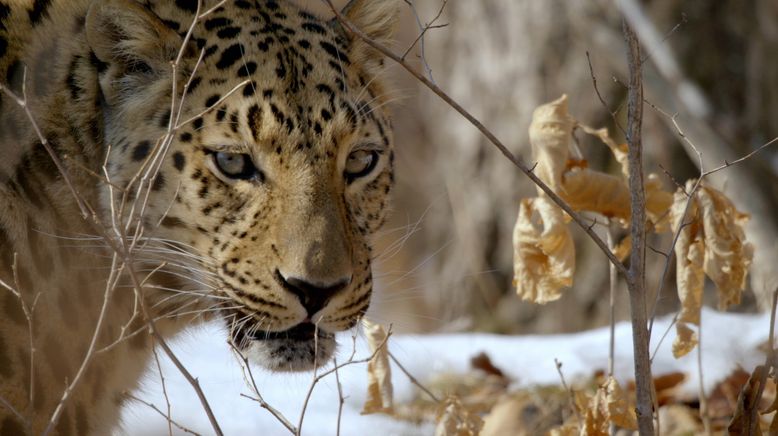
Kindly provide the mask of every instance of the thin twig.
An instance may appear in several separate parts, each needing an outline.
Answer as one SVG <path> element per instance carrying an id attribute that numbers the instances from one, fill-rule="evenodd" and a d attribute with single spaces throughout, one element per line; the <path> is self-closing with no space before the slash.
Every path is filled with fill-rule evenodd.
<path id="1" fill-rule="evenodd" d="M 155 405 L 129 393 L 130 392 L 125 392 L 126 396 L 131 399 L 145 405 L 149 407 L 165 418 L 168 421 L 169 425 L 173 425 L 182 431 L 190 434 L 200 436 L 200 434 L 184 426 L 173 420 Z"/>
<path id="2" fill-rule="evenodd" d="M 344 363 L 335 366 L 331 369 L 321 373 L 314 378 L 309 386 L 309 388 L 304 401 L 296 433 L 296 436 L 300 436 L 303 422 L 303 418 L 305 415 L 310 398 L 316 385 L 323 379 L 343 367 L 356 364 L 367 363 L 375 357 L 382 348 L 386 347 L 387 342 L 392 334 L 392 327 L 390 323 L 384 339 L 368 357 L 356 360 L 354 359 L 355 353 L 355 349 L 352 353 L 349 359 Z"/>
<path id="3" fill-rule="evenodd" d="M 609 264 L 609 342 L 608 372 L 608 376 L 612 377 L 614 373 L 615 359 L 615 302 L 617 287 L 617 280 L 618 278 L 616 268 L 611 264 Z M 609 225 L 607 231 L 607 238 L 608 246 L 613 250 L 615 249 L 614 232 L 609 219 Z"/>
<path id="4" fill-rule="evenodd" d="M 596 76 L 594 72 L 592 63 L 589 51 L 586 51 L 586 55 L 591 78 L 594 90 L 603 107 L 607 110 L 613 121 L 616 127 L 626 136 L 627 133 L 621 124 L 617 116 L 619 111 L 622 107 L 616 107 L 618 108 L 612 111 L 601 94 L 598 86 Z"/>
<path id="5" fill-rule="evenodd" d="M 343 409 L 345 401 L 343 394 L 342 386 L 340 381 L 337 360 L 335 357 L 334 361 L 335 371 L 335 375 L 339 401 L 338 405 L 338 409 L 336 431 L 336 436 L 340 436 L 341 424 Z"/>
<path id="6" fill-rule="evenodd" d="M 583 423 L 583 421 L 579 411 L 576 405 L 575 398 L 575 394 L 571 388 L 567 385 L 565 378 L 561 369 L 563 364 L 556 358 L 554 360 L 557 371 L 560 377 L 561 382 L 564 389 L 568 392 L 569 396 L 570 407 L 575 415 L 579 428 Z"/>
<path id="7" fill-rule="evenodd" d="M 156 347 L 153 346 L 152 350 L 160 379 L 160 381 L 166 405 L 166 412 L 165 416 L 168 422 L 169 434 L 171 436 L 173 435 L 172 425 L 173 421 L 172 420 L 171 406 L 169 398 L 167 391 L 165 379 L 160 362 Z"/>
<path id="8" fill-rule="evenodd" d="M 772 300 L 768 344 L 768 349 L 765 360 L 764 368 L 760 375 L 756 396 L 752 404 L 757 405 L 760 403 L 764 390 L 768 375 L 772 371 L 776 378 L 775 367 L 776 362 L 775 357 L 775 332 L 776 310 L 778 303 L 778 287 L 772 292 Z M 750 416 L 748 421 L 751 427 L 748 434 L 758 434 L 758 426 L 760 421 L 759 416 L 759 408 L 755 406 L 749 410 Z"/>
<path id="9" fill-rule="evenodd" d="M 411 383 L 415 385 L 428 395 L 431 399 L 437 403 L 440 403 L 441 401 L 438 397 L 416 379 L 399 361 L 389 350 L 388 354 L 391 359 L 408 378 L 411 382 Z"/>
<path id="10" fill-rule="evenodd" d="M 714 173 L 744 161 L 750 158 L 763 150 L 774 143 L 778 142 L 778 137 L 776 137 L 750 152 L 742 157 L 730 162 L 725 161 L 725 163 L 713 169 L 703 172 L 703 177 Z"/>
<path id="11" fill-rule="evenodd" d="M 264 400 L 259 390 L 254 377 L 247 357 L 243 355 L 237 347 L 232 341 L 228 341 L 228 344 L 241 363 L 241 367 L 245 381 L 256 397 L 249 396 L 244 394 L 239 394 L 243 397 L 256 402 L 263 408 L 267 410 L 293 434 L 297 434 L 297 429 L 283 414 Z"/>
<path id="12" fill-rule="evenodd" d="M 702 314 L 701 312 L 698 332 L 697 355 L 698 386 L 699 398 L 699 412 L 703 423 L 704 431 L 707 436 L 712 436 L 711 421 L 708 407 L 707 396 L 705 392 L 704 383 L 703 358 L 702 353 L 703 344 L 702 319 Z"/>
<path id="13" fill-rule="evenodd" d="M 404 61 L 409 53 L 417 43 L 420 45 L 420 50 L 419 57 L 430 81 L 436 83 L 432 74 L 432 70 L 426 59 L 425 46 L 425 42 L 424 37 L 430 29 L 441 28 L 445 27 L 449 24 L 437 25 L 433 25 L 441 16 L 446 6 L 448 0 L 443 0 L 437 14 L 430 22 L 425 25 L 422 25 L 420 17 L 412 0 L 404 0 L 405 2 L 410 8 L 413 14 L 418 27 L 421 30 L 417 37 L 400 58 Z"/>
<path id="14" fill-rule="evenodd" d="M 149 313 L 145 303 L 145 298 L 142 293 L 140 296 L 140 306 L 141 312 L 148 325 L 152 335 L 156 340 L 171 361 L 193 388 L 212 426 L 215 433 L 219 436 L 223 436 L 223 433 L 218 422 L 215 417 L 208 401 L 199 383 L 199 380 L 193 376 L 178 358 L 169 346 L 162 335 L 159 331 L 153 318 Z M 128 273 L 137 292 L 142 292 L 142 288 L 135 272 L 130 268 L 128 268 Z M 131 255 L 125 251 L 125 259 L 132 259 Z"/>

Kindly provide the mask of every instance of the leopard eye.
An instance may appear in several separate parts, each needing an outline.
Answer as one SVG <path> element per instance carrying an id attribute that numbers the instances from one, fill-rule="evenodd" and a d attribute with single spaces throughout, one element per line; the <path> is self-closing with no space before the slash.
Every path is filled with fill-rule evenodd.
<path id="1" fill-rule="evenodd" d="M 212 155 L 213 166 L 217 169 L 220 174 L 230 179 L 242 180 L 259 179 L 260 181 L 263 179 L 262 174 L 256 167 L 248 154 L 221 152 L 214 152 Z"/>
<path id="2" fill-rule="evenodd" d="M 368 175 L 376 166 L 380 157 L 377 152 L 373 150 L 356 150 L 349 155 L 346 161 L 344 172 L 346 179 L 350 182 L 355 179 Z"/>

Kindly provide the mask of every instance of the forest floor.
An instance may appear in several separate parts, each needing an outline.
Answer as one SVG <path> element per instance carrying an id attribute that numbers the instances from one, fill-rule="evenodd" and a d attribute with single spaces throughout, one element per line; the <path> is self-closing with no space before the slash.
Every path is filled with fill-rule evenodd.
<path id="1" fill-rule="evenodd" d="M 482 434 L 499 434 L 509 429 L 516 434 L 542 434 L 556 426 L 576 419 L 571 408 L 572 393 L 561 387 L 560 371 L 570 389 L 592 396 L 608 369 L 609 331 L 607 327 L 574 334 L 556 335 L 502 336 L 487 334 L 391 335 L 387 346 L 401 364 L 440 400 L 453 393 L 466 408 L 487 422 Z M 754 368 L 765 361 L 770 315 L 729 314 L 703 309 L 701 374 L 696 350 L 679 360 L 672 357 L 673 328 L 657 350 L 656 345 L 671 323 L 671 316 L 657 320 L 652 334 L 653 370 L 659 398 L 662 435 L 702 433 L 702 423 L 699 418 L 700 388 L 704 390 L 713 431 L 724 430 L 736 408 L 738 394 Z M 175 351 L 193 375 L 197 377 L 226 435 L 260 434 L 265 435 L 286 435 L 290 433 L 273 415 L 240 393 L 251 395 L 238 362 L 225 341 L 226 333 L 216 325 L 210 325 L 183 333 L 175 342 Z M 394 414 L 360 414 L 367 395 L 367 365 L 363 363 L 347 366 L 338 371 L 344 400 L 339 429 L 340 435 L 430 435 L 435 433 L 435 420 L 442 407 L 410 381 L 393 362 Z M 252 367 L 253 376 L 264 399 L 297 426 L 312 379 L 311 374 L 279 374 Z M 159 354 L 172 419 L 186 429 L 201 434 L 214 433 L 192 389 L 165 356 Z M 334 373 L 316 384 L 302 420 L 302 435 L 335 435 L 338 431 L 340 394 Z M 123 411 L 124 434 L 133 435 L 169 434 L 168 420 L 146 404 L 136 402 Z M 628 322 L 616 324 L 614 376 L 629 393 L 632 374 L 631 330 Z M 156 363 L 149 368 L 142 389 L 132 394 L 165 412 L 167 405 Z M 338 361 L 345 362 L 353 351 L 351 336 L 341 335 Z M 356 358 L 371 356 L 365 337 L 356 337 Z M 775 396 L 774 384 L 767 383 L 763 403 Z M 172 426 L 173 434 L 187 434 L 185 430 Z"/>

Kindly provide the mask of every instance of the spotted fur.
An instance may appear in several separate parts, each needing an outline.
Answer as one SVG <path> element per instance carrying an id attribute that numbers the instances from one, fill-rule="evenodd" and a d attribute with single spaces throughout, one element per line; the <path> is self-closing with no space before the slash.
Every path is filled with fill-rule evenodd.
<path id="1" fill-rule="evenodd" d="M 371 296 L 371 236 L 383 223 L 393 179 L 393 146 L 379 54 L 334 21 L 326 21 L 300 9 L 290 0 L 230 0 L 195 25 L 186 45 L 184 40 L 197 11 L 197 0 L 0 0 L 0 83 L 20 96 L 25 90 L 33 118 L 73 186 L 96 212 L 97 224 L 82 215 L 66 181 L 22 109 L 5 94 L 0 99 L 0 278 L 15 291 L 0 287 L 0 421 L 0 436 L 42 432 L 67 385 L 76 376 L 104 311 L 95 346 L 98 351 L 68 399 L 53 434 L 66 435 L 107 434 L 116 421 L 124 392 L 135 386 L 153 345 L 144 321 L 132 311 L 137 302 L 130 275 L 122 276 L 112 294 L 105 293 L 112 252 L 97 234 L 111 228 L 113 212 L 127 219 L 143 203 L 141 244 L 131 269 L 144 280 L 143 297 L 159 329 L 168 336 L 201 319 L 223 319 L 232 341 L 258 363 L 279 371 L 305 370 L 329 360 L 335 346 L 333 333 L 351 328 L 366 311 Z M 352 0 L 343 12 L 374 40 L 388 41 L 397 17 L 398 0 Z M 181 112 L 171 111 L 174 80 L 178 94 L 186 92 Z M 236 160 L 249 172 L 231 174 L 223 166 Z M 181 52 L 182 57 L 174 78 L 170 64 Z M 170 130 L 174 138 L 166 149 L 161 141 Z M 155 161 L 160 169 L 140 179 Z M 202 12 L 216 1 L 203 1 Z"/>

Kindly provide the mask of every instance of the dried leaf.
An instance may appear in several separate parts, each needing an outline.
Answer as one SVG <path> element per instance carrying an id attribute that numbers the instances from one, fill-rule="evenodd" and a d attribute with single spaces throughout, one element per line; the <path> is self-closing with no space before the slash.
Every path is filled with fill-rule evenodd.
<path id="1" fill-rule="evenodd" d="M 477 436 L 483 426 L 483 420 L 479 417 L 477 413 L 472 412 L 462 405 L 461 401 L 456 396 L 450 395 L 441 403 L 436 416 L 436 421 L 435 436 Z"/>
<path id="2" fill-rule="evenodd" d="M 575 211 L 590 211 L 597 212 L 609 218 L 617 218 L 625 222 L 630 218 L 630 196 L 628 188 L 622 176 L 616 176 L 584 168 L 571 170 L 563 175 L 562 184 L 563 189 L 559 194 Z"/>
<path id="3" fill-rule="evenodd" d="M 610 136 L 606 128 L 596 129 L 580 124 L 578 125 L 585 133 L 595 136 L 608 146 L 621 168 L 621 177 L 616 178 L 621 182 L 620 187 L 613 182 L 608 187 L 611 191 L 609 196 L 613 199 L 613 203 L 608 205 L 609 209 L 618 211 L 618 214 L 610 215 L 599 209 L 582 208 L 581 210 L 589 210 L 602 213 L 607 216 L 612 216 L 627 220 L 630 216 L 630 201 L 627 183 L 629 174 L 628 161 L 628 149 L 627 144 L 617 144 Z M 668 211 L 673 203 L 673 195 L 663 189 L 661 181 L 658 175 L 654 173 L 649 173 L 645 181 L 646 203 L 646 211 L 648 219 L 653 223 L 655 232 L 669 231 Z M 620 209 L 615 202 L 620 201 Z"/>
<path id="4" fill-rule="evenodd" d="M 699 421 L 700 411 L 681 404 L 670 404 L 659 408 L 659 433 L 665 435 L 700 435 L 705 434 L 702 426 Z"/>
<path id="5" fill-rule="evenodd" d="M 522 200 L 513 235 L 514 257 L 514 284 L 522 299 L 542 304 L 558 299 L 561 295 L 561 289 L 572 285 L 572 280 L 575 267 L 575 249 L 571 235 L 565 222 L 563 212 L 544 196 Z M 537 212 L 537 220 L 533 220 L 534 212 Z"/>
<path id="6" fill-rule="evenodd" d="M 669 212 L 674 202 L 674 195 L 670 192 L 664 190 L 660 179 L 658 175 L 654 173 L 649 173 L 645 181 L 646 203 L 646 211 L 648 219 L 653 223 L 654 228 L 654 232 L 659 233 L 670 231 L 670 226 L 671 216 Z"/>
<path id="7" fill-rule="evenodd" d="M 633 430 L 637 430 L 637 423 L 635 411 L 624 392 L 618 383 L 614 378 L 610 377 L 606 385 L 606 402 L 609 421 L 622 428 Z"/>
<path id="8" fill-rule="evenodd" d="M 536 163 L 534 171 L 538 176 L 542 180 L 556 193 L 560 192 L 562 174 L 565 170 L 569 154 L 569 143 L 575 122 L 573 118 L 568 115 L 567 102 L 567 96 L 563 94 L 560 98 L 552 102 L 539 106 L 534 110 L 531 123 L 529 127 L 529 134 L 533 157 Z M 542 196 L 542 192 L 538 187 L 538 193 Z"/>
<path id="9" fill-rule="evenodd" d="M 607 407 L 605 399 L 605 393 L 602 386 L 590 400 L 588 405 L 583 411 L 583 425 L 580 431 L 580 436 L 609 436 L 609 426 L 607 418 Z"/>
<path id="10" fill-rule="evenodd" d="M 389 359 L 388 347 L 386 343 L 387 334 L 381 325 L 373 323 L 367 319 L 363 319 L 362 323 L 367 339 L 371 351 L 376 353 L 374 357 L 368 362 L 368 392 L 366 401 L 361 412 L 362 414 L 383 413 L 393 413 L 393 388 L 391 380 L 391 370 Z"/>
<path id="11" fill-rule="evenodd" d="M 775 395 L 770 405 L 765 410 L 761 412 L 763 415 L 778 411 L 778 395 Z M 773 377 L 772 381 L 774 387 L 775 385 L 775 378 L 778 377 L 778 372 L 777 374 L 774 370 L 772 373 Z M 777 420 L 774 417 L 773 422 L 775 424 Z M 776 417 L 778 417 L 778 414 L 776 414 Z"/>
<path id="12" fill-rule="evenodd" d="M 747 384 L 751 374 L 745 371 L 741 368 L 736 368 L 725 378 L 718 383 L 716 385 L 709 396 L 708 403 L 708 412 L 712 419 L 725 418 L 729 419 L 733 416 L 737 405 L 738 397 L 742 388 Z"/>
<path id="13" fill-rule="evenodd" d="M 657 402 L 660 407 L 678 402 L 677 393 L 679 387 L 686 377 L 684 373 L 678 372 L 673 372 L 654 377 L 654 386 L 657 398 Z"/>
<path id="14" fill-rule="evenodd" d="M 510 396 L 506 395 L 497 402 L 491 410 L 484 418 L 483 426 L 479 434 L 481 436 L 528 435 L 527 426 L 523 419 L 527 409 L 534 407 L 525 396 Z"/>
<path id="15" fill-rule="evenodd" d="M 769 434 L 772 435 L 778 434 L 778 413 L 775 413 L 778 409 L 778 395 L 775 396 L 772 403 L 763 413 L 764 414 L 774 413 L 773 418 L 770 423 L 769 430 Z"/>
<path id="16" fill-rule="evenodd" d="M 746 276 L 753 256 L 753 247 L 746 242 L 743 227 L 749 216 L 736 210 L 733 204 L 721 191 L 702 185 L 697 194 L 705 235 L 705 257 L 704 268 L 705 272 L 717 286 L 719 293 L 719 309 L 724 309 L 733 304 L 739 303 L 741 294 L 745 287 Z"/>
<path id="17" fill-rule="evenodd" d="M 619 261 L 623 261 L 630 255 L 632 247 L 632 240 L 631 235 L 627 235 L 613 248 L 613 253 Z"/>
<path id="18" fill-rule="evenodd" d="M 760 386 L 767 376 L 763 373 L 767 370 L 764 366 L 760 365 L 755 368 L 748 381 L 743 387 L 738 397 L 737 408 L 734 415 L 731 420 L 728 427 L 730 434 L 760 436 L 762 433 L 760 426 L 760 416 L 758 411 L 760 396 Z"/>
<path id="19" fill-rule="evenodd" d="M 472 368 L 481 370 L 487 374 L 493 375 L 498 377 L 505 378 L 504 372 L 494 365 L 491 360 L 488 354 L 482 352 L 470 358 L 470 363 Z"/>
<path id="20" fill-rule="evenodd" d="M 582 124 L 577 124 L 585 133 L 599 138 L 602 142 L 608 146 L 617 161 L 620 165 L 624 178 L 628 178 L 629 174 L 628 155 L 628 148 L 627 144 L 617 144 L 610 136 L 607 128 L 596 129 Z"/>
<path id="21" fill-rule="evenodd" d="M 576 397 L 576 402 L 583 413 L 583 426 L 580 432 L 581 436 L 608 436 L 610 423 L 626 429 L 637 430 L 637 422 L 634 409 L 624 391 L 613 377 L 609 377 L 598 389 L 594 396 L 589 399 L 588 404 L 581 408 L 581 399 Z"/>
<path id="22" fill-rule="evenodd" d="M 677 289 L 681 305 L 677 328 L 678 336 L 673 345 L 674 356 L 679 357 L 688 353 L 696 345 L 697 337 L 684 322 L 699 325 L 705 274 L 713 280 L 719 291 L 719 308 L 723 309 L 739 302 L 752 256 L 753 250 L 751 244 L 746 243 L 743 228 L 747 216 L 737 211 L 729 199 L 719 191 L 704 185 L 698 188 L 691 199 L 680 189 L 675 193 L 673 205 L 670 213 L 673 230 L 680 231 L 675 248 Z M 687 181 L 686 190 L 691 191 L 695 181 Z"/>
<path id="23" fill-rule="evenodd" d="M 677 292 L 681 303 L 681 311 L 679 315 L 679 321 L 699 325 L 704 285 L 704 274 L 703 267 L 705 248 L 703 240 L 702 227 L 697 211 L 696 201 L 692 199 L 685 217 L 684 216 L 689 200 L 685 193 L 679 189 L 675 194 L 674 201 L 670 214 L 675 232 L 680 228 L 680 233 L 675 247 Z M 679 350 L 685 349 L 682 346 Z"/>
<path id="24" fill-rule="evenodd" d="M 678 322 L 676 325 L 676 337 L 673 343 L 672 348 L 673 354 L 675 358 L 679 358 L 687 354 L 694 349 L 698 343 L 697 333 L 686 324 L 682 322 Z"/>

